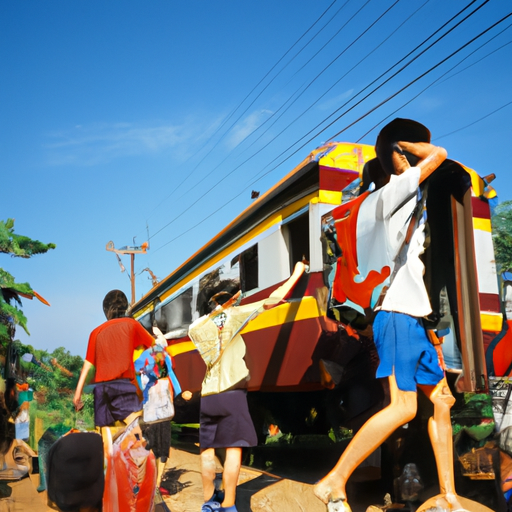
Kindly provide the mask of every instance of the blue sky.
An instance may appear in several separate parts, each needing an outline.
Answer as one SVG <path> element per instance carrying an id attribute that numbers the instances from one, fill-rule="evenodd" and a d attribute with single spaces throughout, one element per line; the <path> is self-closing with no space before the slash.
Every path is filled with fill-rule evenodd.
<path id="1" fill-rule="evenodd" d="M 467 1 L 423 0 L 342 0 L 176 1 L 12 0 L 0 2 L 0 167 L 2 175 L 2 218 L 16 218 L 16 232 L 58 245 L 55 251 L 25 261 L 4 256 L 0 265 L 22 281 L 27 281 L 53 305 L 24 301 L 31 337 L 17 331 L 23 342 L 51 350 L 61 345 L 84 357 L 89 332 L 104 320 L 100 304 L 106 292 L 116 287 L 130 293 L 128 274 L 120 272 L 115 256 L 104 248 L 111 239 L 117 247 L 142 243 L 151 235 L 149 254 L 136 257 L 137 299 L 152 288 L 146 266 L 162 279 L 250 204 L 250 189 L 266 191 L 317 146 L 330 139 L 374 143 L 379 127 L 397 115 L 421 121 L 431 129 L 434 142 L 447 148 L 450 157 L 476 169 L 482 175 L 496 173 L 495 185 L 502 201 L 512 199 L 512 174 L 505 154 L 511 141 L 512 17 L 506 19 L 447 60 L 441 62 L 512 11 L 509 1 L 474 1 L 464 15 L 483 5 L 480 9 L 383 86 L 389 74 L 365 88 L 471 2 Z M 394 72 L 461 20 L 460 16 L 392 71 Z M 352 107 L 375 89 L 367 99 Z"/>

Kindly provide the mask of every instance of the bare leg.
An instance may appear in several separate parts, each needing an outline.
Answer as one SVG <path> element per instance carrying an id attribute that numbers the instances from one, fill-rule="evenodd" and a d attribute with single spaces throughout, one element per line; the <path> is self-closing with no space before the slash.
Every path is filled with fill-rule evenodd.
<path id="1" fill-rule="evenodd" d="M 385 441 L 394 430 L 414 418 L 417 408 L 417 392 L 399 390 L 394 376 L 389 377 L 391 401 L 389 405 L 369 419 L 363 426 L 349 444 L 343 453 L 334 469 L 315 486 L 314 491 L 315 495 L 326 504 L 330 501 L 346 500 L 345 484 L 352 473 L 361 462 Z"/>
<path id="2" fill-rule="evenodd" d="M 223 474 L 223 483 L 225 495 L 222 505 L 225 508 L 233 506 L 235 504 L 236 492 L 241 465 L 242 453 L 242 448 L 238 447 L 231 447 L 226 449 L 226 457 Z"/>
<path id="3" fill-rule="evenodd" d="M 215 452 L 214 448 L 208 448 L 203 450 L 202 450 L 200 455 L 201 459 L 201 470 L 203 486 L 204 501 L 206 502 L 210 500 L 213 495 L 215 490 L 214 483 L 215 478 L 216 474 L 216 469 Z"/>
<path id="4" fill-rule="evenodd" d="M 156 487 L 159 488 L 161 484 L 162 479 L 166 464 L 167 463 L 162 460 L 164 458 L 160 457 L 156 460 L 157 472 Z"/>
<path id="5" fill-rule="evenodd" d="M 453 509 L 463 509 L 458 500 L 455 490 L 453 467 L 453 450 L 452 427 L 451 423 L 450 410 L 455 401 L 453 396 L 445 379 L 443 379 L 435 386 L 420 386 L 430 399 L 434 405 L 434 415 L 429 419 L 428 430 L 436 461 L 441 495 L 444 495 L 447 502 Z"/>

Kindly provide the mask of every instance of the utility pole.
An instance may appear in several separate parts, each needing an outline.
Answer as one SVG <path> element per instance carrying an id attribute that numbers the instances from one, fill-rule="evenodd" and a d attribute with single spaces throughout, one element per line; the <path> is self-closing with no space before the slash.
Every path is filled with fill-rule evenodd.
<path id="1" fill-rule="evenodd" d="M 131 285 L 131 298 L 130 307 L 135 303 L 135 277 L 134 266 L 135 254 L 145 254 L 149 246 L 148 242 L 144 242 L 141 246 L 125 246 L 119 249 L 115 249 L 114 244 L 111 240 L 106 246 L 106 250 L 113 252 L 117 254 L 130 254 L 131 258 L 131 273 L 130 277 Z"/>

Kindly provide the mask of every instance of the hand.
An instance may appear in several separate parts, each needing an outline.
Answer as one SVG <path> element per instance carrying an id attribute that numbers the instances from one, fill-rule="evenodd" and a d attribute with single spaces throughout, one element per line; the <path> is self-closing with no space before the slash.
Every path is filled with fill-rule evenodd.
<path id="1" fill-rule="evenodd" d="M 152 327 L 153 332 L 156 337 L 155 344 L 165 349 L 168 345 L 167 340 L 161 331 L 157 326 L 153 326 L 153 329 Z"/>
<path id="2" fill-rule="evenodd" d="M 392 156 L 392 160 L 394 169 L 396 175 L 399 175 L 403 173 L 411 167 L 409 162 L 401 146 L 402 143 L 399 142 L 394 144 Z"/>
<path id="3" fill-rule="evenodd" d="M 79 397 L 74 397 L 73 402 L 73 403 L 75 407 L 75 411 L 77 412 L 84 408 L 84 404 L 82 400 L 81 401 L 81 396 L 77 396 Z"/>
<path id="4" fill-rule="evenodd" d="M 433 173 L 443 162 L 447 157 L 447 153 L 444 148 L 424 142 L 415 143 L 399 141 L 397 144 L 403 151 L 417 158 L 418 160 L 414 165 L 420 169 L 420 183 Z"/>

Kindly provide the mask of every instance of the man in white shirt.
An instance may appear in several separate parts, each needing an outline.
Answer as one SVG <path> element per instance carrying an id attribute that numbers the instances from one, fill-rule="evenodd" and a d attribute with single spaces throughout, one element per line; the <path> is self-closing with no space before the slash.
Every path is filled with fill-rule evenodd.
<path id="1" fill-rule="evenodd" d="M 468 500 L 458 497 L 455 492 L 453 470 L 452 435 L 450 409 L 454 402 L 436 351 L 423 326 L 422 319 L 431 313 L 430 301 L 423 281 L 424 267 L 420 257 L 424 250 L 424 196 L 421 184 L 446 160 L 446 150 L 430 145 L 430 133 L 426 127 L 412 120 L 395 119 L 380 132 L 376 145 L 378 161 L 371 166 L 376 189 L 365 198 L 358 211 L 356 236 L 358 269 L 364 278 L 372 270 L 381 271 L 387 266 L 390 270 L 389 279 L 374 290 L 372 306 L 380 299 L 381 304 L 373 322 L 374 338 L 380 360 L 377 377 L 388 377 L 390 390 L 390 404 L 367 421 L 347 447 L 334 469 L 314 487 L 315 495 L 326 503 L 330 512 L 350 512 L 345 487 L 347 480 L 358 465 L 387 439 L 397 428 L 413 419 L 417 410 L 417 386 L 421 387 L 434 404 L 434 414 L 429 423 L 429 432 L 436 459 L 441 493 L 436 499 L 447 510 L 465 510 Z M 478 506 L 475 510 L 489 510 Z"/>

